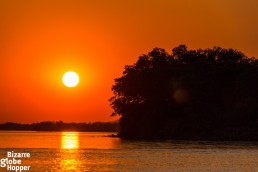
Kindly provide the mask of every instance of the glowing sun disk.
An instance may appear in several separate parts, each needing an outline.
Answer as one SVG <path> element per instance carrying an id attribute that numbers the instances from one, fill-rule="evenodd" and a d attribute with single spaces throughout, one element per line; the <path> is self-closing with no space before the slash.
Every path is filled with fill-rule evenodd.
<path id="1" fill-rule="evenodd" d="M 70 72 L 67 72 L 63 75 L 62 80 L 64 85 L 68 87 L 73 87 L 77 86 L 79 82 L 79 78 L 78 74 L 72 71 L 68 71 Z"/>

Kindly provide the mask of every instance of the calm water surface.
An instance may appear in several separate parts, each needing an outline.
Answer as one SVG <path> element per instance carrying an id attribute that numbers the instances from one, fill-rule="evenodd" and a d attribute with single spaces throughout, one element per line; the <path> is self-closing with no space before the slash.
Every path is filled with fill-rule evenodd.
<path id="1" fill-rule="evenodd" d="M 31 171 L 36 172 L 63 172 L 104 171 L 110 172 L 117 171 L 125 172 L 128 171 L 143 171 L 150 172 L 154 171 L 185 172 L 193 171 L 200 172 L 204 172 L 208 171 L 215 172 L 249 172 L 258 172 L 258 143 L 236 142 L 179 142 L 167 141 L 163 142 L 157 141 L 153 142 L 147 141 L 125 141 L 118 138 L 107 137 L 110 133 L 92 133 L 70 132 L 10 132 L 0 131 L 0 159 L 6 157 L 7 151 L 22 152 L 26 152 L 30 153 L 31 157 L 22 159 L 22 165 L 30 165 Z M 0 172 L 7 170 L 0 167 Z"/>

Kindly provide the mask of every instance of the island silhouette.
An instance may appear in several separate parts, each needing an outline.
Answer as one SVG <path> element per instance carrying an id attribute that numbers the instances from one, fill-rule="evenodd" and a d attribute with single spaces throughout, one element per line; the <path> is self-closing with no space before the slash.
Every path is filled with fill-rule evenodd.
<path id="1" fill-rule="evenodd" d="M 24 124 L 9 122 L 1 124 L 0 125 L 0 130 L 9 130 L 28 131 L 69 131 L 88 132 L 117 132 L 119 127 L 117 121 L 111 122 L 103 122 L 83 123 L 65 123 L 62 121 L 52 122 L 54 121 L 43 121 L 45 122 L 41 122 L 29 124 Z"/>
<path id="2" fill-rule="evenodd" d="M 234 49 L 225 49 L 220 47 L 192 50 L 188 50 L 186 45 L 180 45 L 173 49 L 171 54 L 160 48 L 155 48 L 147 54 L 141 55 L 137 61 L 132 65 L 126 65 L 122 76 L 115 79 L 115 83 L 112 88 L 114 95 L 110 100 L 113 111 L 113 116 L 119 115 L 121 117 L 119 122 L 120 126 L 119 137 L 127 139 L 152 139 L 195 140 L 258 140 L 258 59 L 248 57 L 243 53 Z"/>

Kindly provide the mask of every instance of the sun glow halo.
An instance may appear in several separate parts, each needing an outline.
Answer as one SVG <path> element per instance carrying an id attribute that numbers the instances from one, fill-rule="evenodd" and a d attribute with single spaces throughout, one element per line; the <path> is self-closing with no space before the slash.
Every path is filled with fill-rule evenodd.
<path id="1" fill-rule="evenodd" d="M 69 71 L 65 73 L 62 78 L 63 84 L 68 87 L 73 87 L 77 86 L 79 82 L 79 78 L 78 74 L 72 71 Z"/>

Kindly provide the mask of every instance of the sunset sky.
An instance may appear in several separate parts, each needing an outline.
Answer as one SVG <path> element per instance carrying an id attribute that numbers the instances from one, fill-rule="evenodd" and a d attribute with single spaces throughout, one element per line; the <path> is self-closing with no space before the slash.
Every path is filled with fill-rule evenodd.
<path id="1" fill-rule="evenodd" d="M 141 54 L 147 53 L 155 47 L 165 48 L 170 54 L 172 48 L 180 44 L 186 44 L 190 49 L 218 46 L 237 49 L 244 52 L 248 56 L 258 57 L 258 0 L 122 0 L 4 0 L 0 0 L 0 7 L 0 96 L 0 122 L 14 122 L 27 123 L 45 121 L 83 122 L 106 121 L 112 121 L 118 119 L 110 117 L 112 110 L 109 105 L 108 99 L 112 96 L 111 88 L 115 78 L 121 76 L 125 65 L 134 63 Z M 65 87 L 62 82 L 62 77 L 65 72 L 71 70 L 77 72 L 80 77 L 80 84 L 73 88 Z"/>

